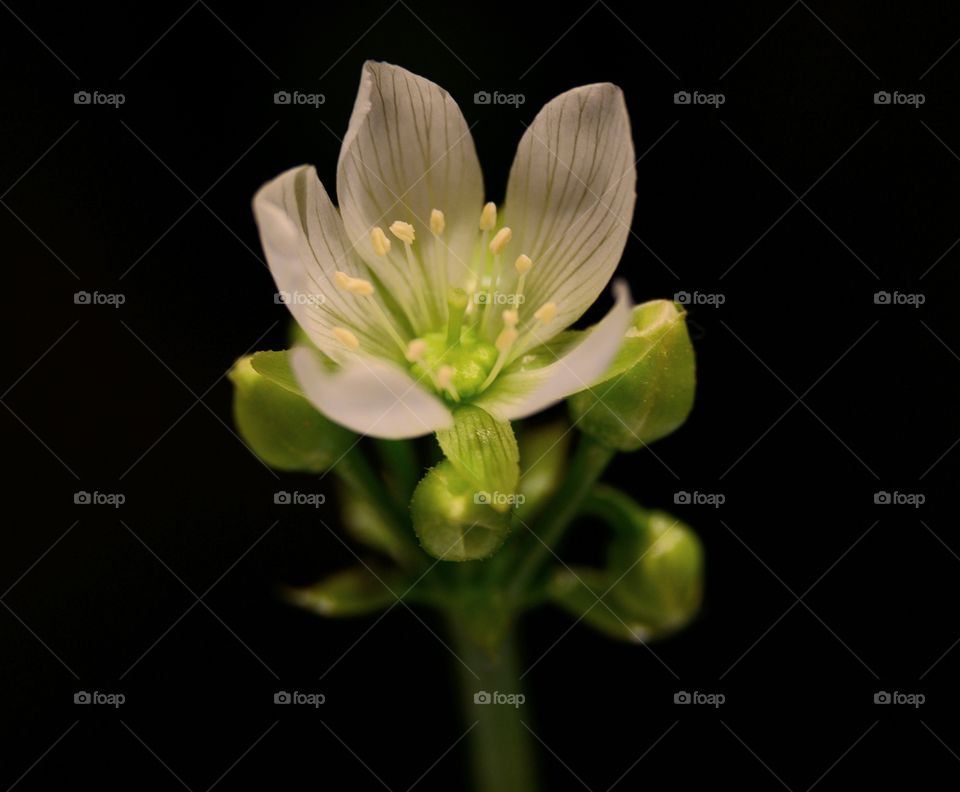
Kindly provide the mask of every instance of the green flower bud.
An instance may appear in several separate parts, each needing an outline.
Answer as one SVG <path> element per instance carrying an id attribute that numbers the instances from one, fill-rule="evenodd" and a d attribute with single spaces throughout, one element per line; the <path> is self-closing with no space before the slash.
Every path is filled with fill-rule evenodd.
<path id="1" fill-rule="evenodd" d="M 352 433 L 324 417 L 303 396 L 289 368 L 286 352 L 261 352 L 239 359 L 228 375 L 234 385 L 234 420 L 240 434 L 252 451 L 270 466 L 279 470 L 318 473 L 325 471 L 349 449 L 354 441 Z"/>
<path id="2" fill-rule="evenodd" d="M 285 588 L 282 593 L 288 602 L 323 616 L 336 617 L 359 616 L 383 610 L 391 605 L 410 587 L 398 573 L 383 572 L 375 575 L 366 567 L 357 567 L 339 572 L 314 585 L 301 588 Z"/>
<path id="3" fill-rule="evenodd" d="M 666 513 L 644 510 L 626 495 L 608 486 L 598 485 L 584 504 L 585 514 L 600 517 L 614 529 L 614 536 L 607 550 L 607 563 L 603 569 L 558 570 L 548 583 L 548 596 L 557 604 L 602 632 L 622 640 L 645 641 L 673 633 L 691 620 L 701 605 L 703 580 L 703 552 L 699 540 L 690 528 Z"/>
<path id="4" fill-rule="evenodd" d="M 634 307 L 633 320 L 620 351 L 611 366 L 598 382 L 569 398 L 571 415 L 576 426 L 608 447 L 623 451 L 632 451 L 666 436 L 683 424 L 692 407 L 695 388 L 695 366 L 694 353 L 685 322 L 685 312 L 671 301 L 657 300 Z"/>
<path id="5" fill-rule="evenodd" d="M 466 561 L 486 558 L 498 549 L 508 535 L 511 525 L 509 512 L 496 511 L 489 505 L 485 493 L 477 490 L 475 483 L 460 473 L 451 461 L 443 460 L 440 464 L 430 470 L 417 486 L 410 504 L 414 528 L 424 550 L 438 559 L 450 561 Z"/>
<path id="6" fill-rule="evenodd" d="M 521 472 L 519 486 L 521 498 L 517 499 L 516 513 L 519 519 L 529 524 L 533 521 L 548 498 L 555 492 L 561 481 L 567 465 L 568 450 L 572 433 L 566 421 L 555 421 L 548 424 L 524 427 L 518 438 Z"/>
<path id="7" fill-rule="evenodd" d="M 673 632 L 686 624 L 698 611 L 702 598 L 703 572 L 703 551 L 699 540 L 689 527 L 665 512 L 654 511 L 647 514 L 643 531 L 616 537 L 609 547 L 609 572 L 617 582 L 608 596 L 637 620 L 648 625 L 659 633 Z"/>

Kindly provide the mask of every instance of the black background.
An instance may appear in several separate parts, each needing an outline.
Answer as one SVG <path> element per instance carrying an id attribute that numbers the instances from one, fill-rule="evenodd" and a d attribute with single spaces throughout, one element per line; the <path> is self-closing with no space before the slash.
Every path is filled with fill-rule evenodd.
<path id="1" fill-rule="evenodd" d="M 541 764 L 550 789 L 688 786 L 735 778 L 749 788 L 845 789 L 872 776 L 923 787 L 960 775 L 953 678 L 960 662 L 955 606 L 960 566 L 952 505 L 960 431 L 960 338 L 956 318 L 960 124 L 957 119 L 960 16 L 948 3 L 820 2 L 494 4 L 415 3 L 263 4 L 249 11 L 218 1 L 50 8 L 11 0 L 0 11 L 3 100 L 0 122 L 5 351 L 3 380 L 4 522 L 0 562 L 3 726 L 0 788 L 42 789 L 79 780 L 109 788 L 392 788 L 463 788 L 465 742 L 435 763 L 464 731 L 453 703 L 452 658 L 435 617 L 395 607 L 384 620 L 322 622 L 275 602 L 272 587 L 354 563 L 314 511 L 273 506 L 272 492 L 316 483 L 267 471 L 231 433 L 229 365 L 248 349 L 284 347 L 286 316 L 262 260 L 249 205 L 256 187 L 288 166 L 311 161 L 329 186 L 364 58 L 396 62 L 445 86 L 460 103 L 476 139 L 490 198 L 500 200 L 516 142 L 542 103 L 574 85 L 610 79 L 625 90 L 639 157 L 637 210 L 621 268 L 639 301 L 693 290 L 726 298 L 689 313 L 700 368 L 696 411 L 676 435 L 615 463 L 608 476 L 651 506 L 670 508 L 697 528 L 707 549 L 708 577 L 705 611 L 684 634 L 649 649 L 612 643 L 552 610 L 536 611 L 523 624 L 528 690 L 525 718 L 542 741 Z M 275 689 L 322 690 L 328 703 L 318 712 L 273 706 Z M 72 704 L 75 690 L 119 691 L 128 697 L 120 711 Z M 677 690 L 724 693 L 719 710 L 673 705 Z M 122 509 L 73 505 L 77 490 L 124 493 Z M 724 493 L 722 508 L 673 506 L 678 490 Z M 925 693 L 920 709 L 873 704 L 879 690 Z M 276 106 L 277 90 L 323 93 L 321 108 Z M 880 490 L 925 494 L 922 508 L 874 505 Z M 74 105 L 80 90 L 124 93 L 123 107 Z M 124 294 L 123 307 L 74 305 L 77 290 Z M 922 308 L 874 304 L 879 290 L 924 294 Z M 522 107 L 475 105 L 478 90 L 524 94 Z M 874 105 L 880 90 L 924 94 L 922 107 Z M 675 105 L 679 90 L 724 94 L 722 107 Z M 319 516 L 335 531 L 334 507 Z"/>

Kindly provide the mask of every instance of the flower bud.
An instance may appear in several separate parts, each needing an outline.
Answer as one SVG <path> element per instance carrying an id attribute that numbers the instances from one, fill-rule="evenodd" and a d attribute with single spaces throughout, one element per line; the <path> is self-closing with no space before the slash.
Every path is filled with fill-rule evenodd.
<path id="1" fill-rule="evenodd" d="M 622 535 L 615 538 L 609 549 L 609 572 L 617 582 L 608 596 L 639 621 L 648 625 L 658 633 L 670 633 L 682 627 L 696 614 L 702 600 L 703 570 L 703 551 L 699 540 L 689 527 L 666 513 L 655 511 L 648 514 L 642 530 L 633 535 Z"/>
<path id="2" fill-rule="evenodd" d="M 239 359 L 229 373 L 234 389 L 233 413 L 238 431 L 251 450 L 268 465 L 279 470 L 318 473 L 325 471 L 346 452 L 354 441 L 352 433 L 327 419 L 312 406 L 300 392 L 288 364 L 286 352 L 262 352 Z"/>
<path id="3" fill-rule="evenodd" d="M 383 610 L 391 606 L 409 585 L 397 572 L 384 571 L 374 574 L 368 567 L 357 567 L 340 571 L 313 585 L 301 588 L 285 587 L 282 592 L 284 599 L 293 604 L 322 616 L 333 617 L 359 616 Z"/>
<path id="4" fill-rule="evenodd" d="M 521 473 L 519 483 L 520 496 L 516 512 L 519 519 L 529 524 L 534 520 L 547 500 L 559 487 L 567 466 L 568 449 L 573 432 L 564 420 L 539 425 L 527 426 L 521 430 L 518 439 Z"/>
<path id="5" fill-rule="evenodd" d="M 692 407 L 695 387 L 695 364 L 693 348 L 686 328 L 685 313 L 669 300 L 656 300 L 634 307 L 633 318 L 620 351 L 613 363 L 599 381 L 569 399 L 571 415 L 579 429 L 609 447 L 622 451 L 632 451 L 670 434 L 684 422 Z"/>
<path id="6" fill-rule="evenodd" d="M 458 472 L 455 466 L 448 460 L 443 460 L 435 467 L 430 469 L 415 490 L 410 506 L 414 529 L 424 550 L 437 559 L 449 561 L 466 561 L 486 558 L 499 548 L 510 531 L 511 524 L 509 512 L 497 511 L 489 505 L 489 494 L 478 490 L 472 482 Z"/>

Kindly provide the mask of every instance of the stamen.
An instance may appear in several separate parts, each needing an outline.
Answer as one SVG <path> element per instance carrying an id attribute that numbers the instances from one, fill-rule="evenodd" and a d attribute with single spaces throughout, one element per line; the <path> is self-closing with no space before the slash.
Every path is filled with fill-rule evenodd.
<path id="1" fill-rule="evenodd" d="M 430 217 L 430 225 L 431 231 L 435 236 L 439 236 L 443 233 L 445 226 L 445 217 L 443 211 L 436 209 L 432 209 Z"/>
<path id="2" fill-rule="evenodd" d="M 415 228 L 410 224 L 399 220 L 393 222 L 389 228 L 392 234 L 407 245 L 412 245 L 415 240 Z"/>
<path id="3" fill-rule="evenodd" d="M 480 388 L 481 392 L 490 386 L 502 369 L 508 358 L 510 349 L 517 339 L 519 334 L 514 325 L 508 322 L 508 314 L 514 314 L 509 319 L 513 319 L 516 315 L 516 311 L 503 311 L 504 321 L 508 324 L 500 333 L 494 345 L 498 351 L 498 356 L 493 367 L 487 376 Z"/>
<path id="4" fill-rule="evenodd" d="M 405 356 L 407 361 L 411 363 L 419 362 L 422 358 L 426 350 L 427 342 L 423 339 L 414 339 L 409 344 Z"/>
<path id="5" fill-rule="evenodd" d="M 351 350 L 355 350 L 360 346 L 359 341 L 354 333 L 347 329 L 342 327 L 334 327 L 333 332 L 334 336 L 345 346 Z"/>
<path id="6" fill-rule="evenodd" d="M 500 229 L 491 241 L 489 245 L 489 249 L 495 256 L 500 254 L 512 238 L 512 231 L 508 226 Z"/>
<path id="7" fill-rule="evenodd" d="M 520 276 L 524 276 L 532 268 L 533 264 L 532 260 L 525 254 L 521 254 L 517 259 L 515 263 L 515 268 Z"/>
<path id="8" fill-rule="evenodd" d="M 335 282 L 338 287 L 350 293 L 360 296 L 371 296 L 374 292 L 374 288 L 371 282 L 362 278 L 352 277 L 346 273 L 338 270 L 335 274 Z"/>
<path id="9" fill-rule="evenodd" d="M 482 210 L 479 223 L 479 227 L 481 231 L 488 231 L 493 229 L 496 224 L 497 211 L 496 204 L 492 202 L 488 202 L 484 206 Z"/>
<path id="10" fill-rule="evenodd" d="M 501 316 L 505 325 L 509 327 L 515 327 L 519 320 L 519 315 L 517 310 L 513 309 L 507 309 L 502 312 Z"/>
<path id="11" fill-rule="evenodd" d="M 502 330 L 497 339 L 495 345 L 497 349 L 500 353 L 505 353 L 516 340 L 518 336 L 518 332 L 512 327 L 507 327 Z"/>
<path id="12" fill-rule="evenodd" d="M 389 253 L 391 246 L 391 242 L 380 227 L 374 227 L 371 231 L 371 242 L 375 253 L 379 256 L 385 256 Z"/>
<path id="13" fill-rule="evenodd" d="M 534 314 L 535 319 L 536 319 L 543 324 L 547 324 L 555 319 L 557 312 L 557 305 L 553 302 L 547 302 L 538 309 Z"/>
<path id="14" fill-rule="evenodd" d="M 460 397 L 456 387 L 453 382 L 453 377 L 456 371 L 452 366 L 445 365 L 440 367 L 437 373 L 437 381 L 440 388 L 448 392 L 455 401 L 459 401 Z"/>

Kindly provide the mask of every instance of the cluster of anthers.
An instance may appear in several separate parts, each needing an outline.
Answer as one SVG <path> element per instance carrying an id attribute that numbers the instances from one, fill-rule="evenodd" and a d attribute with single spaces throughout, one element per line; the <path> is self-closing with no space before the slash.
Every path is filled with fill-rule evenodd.
<path id="1" fill-rule="evenodd" d="M 446 293 L 446 316 L 441 318 L 436 330 L 425 332 L 406 342 L 397 323 L 377 299 L 370 300 L 379 323 L 398 346 L 416 379 L 429 381 L 438 393 L 455 402 L 477 395 L 490 386 L 511 358 L 511 352 L 526 335 L 539 336 L 557 316 L 557 304 L 551 301 L 540 306 L 522 323 L 519 308 L 523 303 L 526 277 L 535 263 L 523 252 L 514 261 L 515 280 L 503 268 L 504 253 L 512 238 L 512 230 L 505 226 L 497 229 L 497 208 L 494 202 L 487 202 L 480 213 L 478 247 L 461 285 L 448 285 L 448 249 L 442 240 L 445 227 L 445 214 L 437 208 L 430 212 L 429 227 L 435 241 L 428 252 L 419 248 L 414 227 L 408 222 L 396 219 L 388 228 L 391 235 L 403 246 L 408 266 L 414 271 L 438 273 L 440 293 Z M 371 281 L 336 271 L 335 284 L 341 290 L 359 298 L 371 298 L 377 290 Z M 383 258 L 391 252 L 391 238 L 377 225 L 369 234 L 374 254 Z M 361 345 L 357 335 L 346 327 L 333 327 L 332 331 L 337 340 L 350 351 L 358 351 Z M 424 295 L 417 292 L 418 308 L 427 316 L 431 315 Z M 512 286 L 512 291 L 505 293 L 499 288 Z M 431 256 L 436 260 L 424 261 L 425 256 Z"/>

